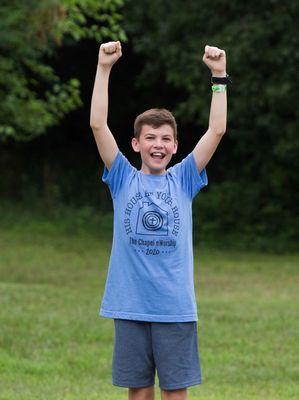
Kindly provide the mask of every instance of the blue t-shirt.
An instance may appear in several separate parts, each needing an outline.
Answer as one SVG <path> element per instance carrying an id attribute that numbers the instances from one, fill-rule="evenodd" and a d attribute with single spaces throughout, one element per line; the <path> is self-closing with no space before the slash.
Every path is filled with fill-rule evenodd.
<path id="1" fill-rule="evenodd" d="M 193 277 L 192 200 L 202 187 L 208 184 L 205 168 L 199 173 L 192 153 L 161 175 L 146 174 L 133 167 L 123 154 L 119 151 L 109 170 L 105 167 L 102 180 L 108 184 L 113 201 L 114 214 L 113 241 L 105 289 L 99 314 L 105 317 L 123 319 L 158 322 L 185 322 L 198 320 Z"/>

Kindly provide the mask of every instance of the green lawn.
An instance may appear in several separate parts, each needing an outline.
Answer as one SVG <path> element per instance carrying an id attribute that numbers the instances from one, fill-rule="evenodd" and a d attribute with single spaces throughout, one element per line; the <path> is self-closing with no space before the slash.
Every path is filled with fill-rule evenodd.
<path id="1" fill-rule="evenodd" d="M 91 229 L 84 229 L 84 216 L 75 214 L 53 220 L 37 219 L 20 214 L 20 218 L 5 215 L 0 221 L 0 296 L 1 302 L 0 325 L 0 400 L 57 400 L 61 399 L 104 400 L 123 400 L 127 398 L 127 390 L 111 385 L 111 358 L 113 347 L 113 320 L 98 317 L 98 309 L 104 287 L 110 248 L 111 230 L 107 229 L 111 220 L 98 218 Z M 229 400 L 280 399 L 299 399 L 298 318 L 298 255 L 277 255 L 197 248 L 195 252 L 195 278 L 199 315 L 199 340 L 204 384 L 189 389 L 190 399 Z M 156 398 L 160 399 L 157 380 Z"/>

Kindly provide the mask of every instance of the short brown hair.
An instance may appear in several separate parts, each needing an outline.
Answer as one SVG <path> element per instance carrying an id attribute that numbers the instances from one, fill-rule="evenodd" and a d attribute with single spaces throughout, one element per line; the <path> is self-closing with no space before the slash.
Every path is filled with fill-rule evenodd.
<path id="1" fill-rule="evenodd" d="M 134 135 L 136 139 L 139 139 L 142 128 L 142 126 L 146 124 L 152 126 L 153 128 L 157 128 L 165 124 L 169 125 L 173 128 L 174 140 L 178 139 L 177 138 L 177 124 L 175 119 L 172 113 L 168 110 L 163 108 L 162 109 L 155 108 L 147 110 L 136 117 L 134 124 Z"/>

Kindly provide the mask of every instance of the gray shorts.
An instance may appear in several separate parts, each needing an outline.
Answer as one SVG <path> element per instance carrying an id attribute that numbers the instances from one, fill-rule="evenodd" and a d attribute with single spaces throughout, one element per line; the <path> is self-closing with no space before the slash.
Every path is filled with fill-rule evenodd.
<path id="1" fill-rule="evenodd" d="M 114 319 L 115 331 L 112 372 L 112 384 L 118 386 L 135 388 L 155 385 L 155 377 L 156 369 L 158 374 L 160 388 L 164 390 L 171 390 L 180 389 L 199 384 L 201 383 L 201 372 L 199 355 L 198 351 L 197 328 L 197 322 L 188 322 L 168 323 L 135 321 L 131 320 Z"/>

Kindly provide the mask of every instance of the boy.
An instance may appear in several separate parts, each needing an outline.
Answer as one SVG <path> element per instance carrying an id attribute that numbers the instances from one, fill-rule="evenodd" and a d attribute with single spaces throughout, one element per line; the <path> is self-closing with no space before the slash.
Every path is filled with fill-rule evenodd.
<path id="1" fill-rule="evenodd" d="M 134 125 L 135 135 L 131 143 L 134 151 L 140 153 L 142 164 L 140 171 L 133 167 L 119 150 L 114 138 L 107 125 L 108 101 L 108 82 L 112 65 L 122 56 L 120 41 L 101 44 L 100 48 L 96 76 L 92 98 L 90 123 L 100 155 L 104 163 L 103 181 L 109 185 L 114 207 L 114 227 L 113 242 L 105 291 L 99 315 L 114 319 L 115 337 L 113 356 L 113 385 L 127 387 L 129 400 L 154 400 L 155 369 L 158 373 L 162 400 L 187 400 L 187 387 L 201 383 L 200 363 L 197 345 L 197 314 L 193 278 L 192 222 L 192 200 L 202 187 L 208 183 L 205 167 L 215 151 L 226 129 L 226 84 L 229 80 L 226 70 L 226 53 L 217 47 L 205 46 L 203 60 L 212 72 L 213 90 L 208 130 L 201 138 L 191 153 L 181 162 L 166 170 L 167 166 L 178 147 L 176 121 L 171 113 L 164 109 L 151 109 L 138 116 Z"/>

